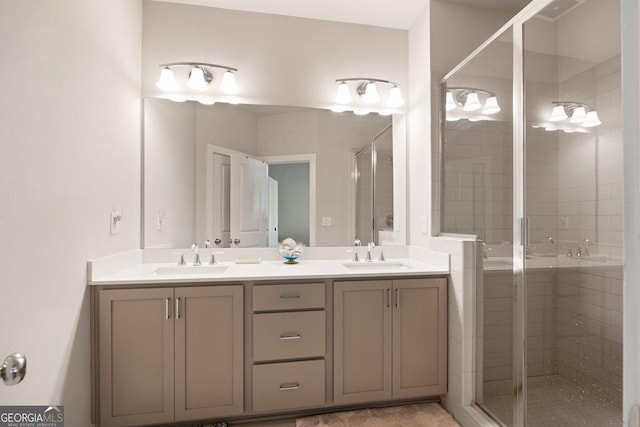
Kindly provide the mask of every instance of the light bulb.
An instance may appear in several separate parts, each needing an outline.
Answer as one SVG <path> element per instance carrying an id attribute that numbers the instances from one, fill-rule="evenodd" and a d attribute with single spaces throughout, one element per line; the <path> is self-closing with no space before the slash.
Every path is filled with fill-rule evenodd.
<path id="1" fill-rule="evenodd" d="M 404 98 L 402 96 L 400 88 L 397 86 L 393 86 L 390 91 L 388 105 L 392 107 L 398 107 L 404 104 L 405 102 Z"/>
<path id="2" fill-rule="evenodd" d="M 446 100 L 445 107 L 446 111 L 450 111 L 455 109 L 457 106 L 454 100 L 453 95 L 452 93 L 448 91 L 446 95 Z"/>
<path id="3" fill-rule="evenodd" d="M 483 106 L 480 103 L 478 95 L 476 92 L 470 92 L 467 96 L 463 109 L 465 111 L 474 111 L 479 109 Z"/>
<path id="4" fill-rule="evenodd" d="M 166 67 L 161 70 L 161 74 L 156 86 L 162 90 L 169 91 L 173 91 L 177 90 L 177 84 L 173 72 L 170 68 Z"/>
<path id="5" fill-rule="evenodd" d="M 354 109 L 353 113 L 356 115 L 361 116 L 363 116 L 369 114 L 369 110 L 365 109 Z"/>
<path id="6" fill-rule="evenodd" d="M 215 100 L 213 97 L 203 96 L 199 96 L 198 95 L 197 100 L 200 104 L 207 105 L 213 105 L 215 104 Z"/>
<path id="7" fill-rule="evenodd" d="M 339 104 L 346 104 L 351 102 L 352 98 L 350 93 L 348 84 L 345 82 L 341 82 L 338 86 L 338 88 L 337 93 L 335 98 L 335 102 Z"/>
<path id="8" fill-rule="evenodd" d="M 501 111 L 501 109 L 498 103 L 497 98 L 496 96 L 491 96 L 486 100 L 484 108 L 482 112 L 484 114 L 495 114 Z"/>
<path id="9" fill-rule="evenodd" d="M 568 118 L 568 117 L 564 108 L 564 106 L 560 105 L 556 105 L 553 109 L 551 115 L 548 120 L 551 122 L 555 122 L 564 120 Z"/>
<path id="10" fill-rule="evenodd" d="M 362 100 L 366 103 L 370 104 L 378 102 L 380 100 L 380 96 L 377 90 L 377 86 L 374 82 L 370 82 L 366 84 L 364 93 L 362 96 Z"/>
<path id="11" fill-rule="evenodd" d="M 187 84 L 188 87 L 192 89 L 201 91 L 207 89 L 208 85 L 207 81 L 205 79 L 205 75 L 203 69 L 199 67 L 195 67 L 191 70 Z"/>
<path id="12" fill-rule="evenodd" d="M 222 81 L 220 86 L 220 90 L 224 93 L 229 94 L 236 94 L 240 91 L 236 83 L 235 76 L 233 72 L 228 70 L 224 72 Z"/>
<path id="13" fill-rule="evenodd" d="M 597 112 L 593 110 L 586 113 L 586 117 L 582 125 L 583 126 L 588 128 L 589 127 L 593 127 L 598 126 L 602 123 L 599 118 Z"/>
<path id="14" fill-rule="evenodd" d="M 581 106 L 577 106 L 579 107 L 574 108 L 573 113 L 570 120 L 571 123 L 581 123 L 585 121 L 586 117 L 586 112 L 585 107 Z"/>

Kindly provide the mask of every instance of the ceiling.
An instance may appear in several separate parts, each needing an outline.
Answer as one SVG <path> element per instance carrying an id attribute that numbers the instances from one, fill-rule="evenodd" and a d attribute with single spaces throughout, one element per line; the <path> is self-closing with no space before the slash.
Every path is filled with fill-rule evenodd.
<path id="1" fill-rule="evenodd" d="M 187 4 L 261 13 L 265 13 L 306 18 L 368 25 L 407 30 L 412 26 L 419 14 L 423 11 L 429 0 L 154 0 L 165 2 Z M 441 0 L 451 2 L 491 8 L 507 11 L 515 14 L 532 0 Z"/>

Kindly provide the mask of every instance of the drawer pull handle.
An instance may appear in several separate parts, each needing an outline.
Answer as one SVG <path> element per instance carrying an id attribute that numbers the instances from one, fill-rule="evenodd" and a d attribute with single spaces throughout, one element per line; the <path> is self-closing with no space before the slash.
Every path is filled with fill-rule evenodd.
<path id="1" fill-rule="evenodd" d="M 281 391 L 296 390 L 300 388 L 300 385 L 297 383 L 292 383 L 290 384 L 284 384 L 280 385 L 279 390 Z"/>
<path id="2" fill-rule="evenodd" d="M 280 298 L 282 300 L 298 300 L 300 299 L 300 295 L 296 295 L 290 296 L 281 295 Z"/>
<path id="3" fill-rule="evenodd" d="M 281 340 L 296 340 L 301 338 L 301 336 L 298 332 L 297 334 L 293 334 L 289 335 L 282 334 L 280 337 Z"/>

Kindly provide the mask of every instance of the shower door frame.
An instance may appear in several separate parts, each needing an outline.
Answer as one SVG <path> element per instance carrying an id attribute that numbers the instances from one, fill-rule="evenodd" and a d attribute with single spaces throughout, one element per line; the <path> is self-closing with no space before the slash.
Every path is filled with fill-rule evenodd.
<path id="1" fill-rule="evenodd" d="M 524 66 L 525 54 L 524 24 L 555 0 L 532 0 L 529 4 L 440 80 L 439 85 L 441 89 L 440 104 L 440 130 L 439 153 L 440 177 L 439 200 L 440 232 L 444 236 L 444 216 L 442 212 L 444 205 L 442 197 L 444 193 L 444 152 L 445 94 L 447 81 L 485 49 L 490 44 L 506 32 L 512 29 L 513 55 L 513 116 L 512 120 L 513 140 L 513 250 L 512 254 L 514 295 L 513 308 L 513 374 L 512 378 L 513 406 L 513 427 L 526 427 L 527 423 L 527 297 L 526 268 L 525 249 L 528 244 L 528 219 L 526 213 L 526 188 L 525 183 L 526 175 L 525 163 L 526 144 L 525 85 Z M 476 400 L 477 386 L 473 384 L 471 399 L 473 405 Z M 473 373 L 483 368 L 477 365 L 477 358 L 473 357 Z M 473 330 L 473 337 L 477 336 L 477 331 Z M 481 273 L 476 270 L 476 275 Z M 472 351 L 476 351 L 475 345 Z"/>

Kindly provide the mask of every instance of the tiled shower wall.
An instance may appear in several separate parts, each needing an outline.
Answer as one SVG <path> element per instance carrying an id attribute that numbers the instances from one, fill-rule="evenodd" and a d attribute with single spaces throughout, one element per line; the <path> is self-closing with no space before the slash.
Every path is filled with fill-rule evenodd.
<path id="1" fill-rule="evenodd" d="M 602 255 L 614 260 L 609 266 L 589 266 L 585 260 L 580 267 L 545 270 L 531 270 L 527 272 L 528 314 L 528 367 L 530 376 L 559 374 L 604 397 L 616 401 L 620 400 L 622 368 L 622 266 L 615 261 L 622 254 L 622 148 L 620 90 L 620 56 L 596 66 L 561 83 L 559 99 L 584 102 L 596 108 L 603 124 L 588 134 L 553 134 L 540 129 L 527 130 L 527 170 L 528 178 L 527 209 L 531 217 L 532 250 L 546 252 L 554 250 L 563 256 L 569 248 L 575 253 L 578 246 L 585 247 L 584 238 L 595 243 L 589 247 L 592 256 Z M 512 275 L 510 271 L 484 271 L 484 381 L 511 379 Z M 534 95 L 549 96 L 548 86 L 527 84 Z M 542 243 L 547 235 L 554 237 L 556 248 Z"/>

